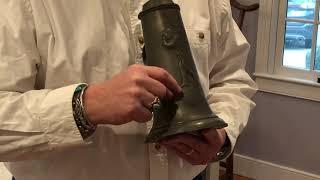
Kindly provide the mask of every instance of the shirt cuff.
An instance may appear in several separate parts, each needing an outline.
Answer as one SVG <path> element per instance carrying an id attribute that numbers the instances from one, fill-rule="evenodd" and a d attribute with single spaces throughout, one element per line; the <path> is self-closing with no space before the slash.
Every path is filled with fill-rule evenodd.
<path id="1" fill-rule="evenodd" d="M 236 122 L 232 121 L 230 117 L 226 115 L 221 113 L 221 114 L 217 115 L 222 119 L 227 123 L 228 123 L 228 126 L 224 128 L 225 131 L 227 136 L 226 139 L 227 140 L 229 141 L 228 148 L 229 146 L 228 151 L 224 157 L 221 159 L 224 159 L 228 157 L 231 153 L 234 150 L 237 139 L 240 133 L 240 131 L 239 127 L 238 127 Z"/>
<path id="2" fill-rule="evenodd" d="M 49 145 L 55 146 L 66 145 L 72 145 L 72 144 L 76 145 L 83 144 L 84 141 L 76 125 L 73 115 L 72 103 L 72 99 L 75 89 L 81 84 L 72 85 L 56 89 L 49 92 L 44 100 L 41 105 L 41 123 L 44 127 L 45 133 L 46 138 L 48 139 Z"/>

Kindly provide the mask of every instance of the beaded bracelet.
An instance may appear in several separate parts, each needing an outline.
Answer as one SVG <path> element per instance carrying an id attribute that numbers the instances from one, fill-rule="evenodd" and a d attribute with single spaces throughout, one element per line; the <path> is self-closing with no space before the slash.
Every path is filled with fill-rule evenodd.
<path id="1" fill-rule="evenodd" d="M 74 93 L 72 101 L 73 115 L 74 118 L 77 126 L 84 140 L 85 139 L 89 137 L 95 132 L 96 128 L 96 126 L 89 122 L 88 117 L 85 111 L 83 100 L 83 95 L 88 85 L 84 84 L 80 84 L 76 89 Z"/>

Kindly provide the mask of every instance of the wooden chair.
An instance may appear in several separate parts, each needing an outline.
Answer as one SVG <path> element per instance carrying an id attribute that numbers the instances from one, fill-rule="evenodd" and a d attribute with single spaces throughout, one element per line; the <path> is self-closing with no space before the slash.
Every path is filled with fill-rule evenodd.
<path id="1" fill-rule="evenodd" d="M 230 2 L 232 6 L 240 11 L 239 18 L 237 23 L 240 29 L 242 30 L 244 20 L 246 12 L 254 11 L 258 9 L 259 8 L 259 4 L 247 5 L 243 5 L 236 0 L 230 0 Z M 225 180 L 233 180 L 233 162 L 234 152 L 232 152 L 230 156 L 224 161 L 226 162 L 221 161 L 220 164 L 220 166 L 226 169 L 225 178 Z"/>
<path id="2" fill-rule="evenodd" d="M 246 12 L 254 11 L 258 9 L 259 8 L 259 4 L 258 3 L 250 5 L 245 5 L 241 4 L 238 0 L 230 0 L 230 5 L 240 11 L 237 24 L 238 24 L 239 28 L 242 30 L 244 20 Z M 225 168 L 226 172 L 223 177 L 224 177 L 224 180 L 233 180 L 233 166 L 234 152 L 232 152 L 230 156 L 224 161 L 222 161 L 219 163 L 221 168 L 222 167 Z M 208 178 L 207 173 L 208 169 L 197 176 L 194 180 L 206 180 L 211 178 Z"/>
<path id="3" fill-rule="evenodd" d="M 258 9 L 259 8 L 259 4 L 258 3 L 250 5 L 242 5 L 242 4 L 237 1 L 239 0 L 230 0 L 231 6 L 232 6 L 240 11 L 239 17 L 239 21 L 237 23 L 240 29 L 242 29 L 243 24 L 246 12 L 254 11 Z"/>

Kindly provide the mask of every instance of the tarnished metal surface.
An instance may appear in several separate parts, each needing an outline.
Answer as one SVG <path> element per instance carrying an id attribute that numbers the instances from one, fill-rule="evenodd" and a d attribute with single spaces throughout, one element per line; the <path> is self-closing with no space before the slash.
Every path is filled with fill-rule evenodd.
<path id="1" fill-rule="evenodd" d="M 179 6 L 170 0 L 149 0 L 143 7 L 143 11 L 139 14 L 142 24 L 145 45 L 144 62 L 147 65 L 161 67 L 168 71 L 177 81 L 182 88 L 185 96 L 176 101 L 170 101 L 162 99 L 160 104 L 154 108 L 154 123 L 150 133 L 147 137 L 146 142 L 156 142 L 165 137 L 172 135 L 186 132 L 196 134 L 198 130 L 210 128 L 222 128 L 228 126 L 225 122 L 214 114 L 211 110 L 207 102 L 201 87 L 195 64 L 193 59 L 184 26 L 182 20 Z"/>

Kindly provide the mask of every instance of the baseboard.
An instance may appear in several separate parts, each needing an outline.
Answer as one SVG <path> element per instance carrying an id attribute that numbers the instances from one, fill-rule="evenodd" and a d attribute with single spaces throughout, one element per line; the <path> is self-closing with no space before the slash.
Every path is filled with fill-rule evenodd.
<path id="1" fill-rule="evenodd" d="M 11 180 L 12 178 L 12 176 L 4 166 L 2 162 L 0 162 L 0 180 Z"/>
<path id="2" fill-rule="evenodd" d="M 320 180 L 320 176 L 315 174 L 313 174 L 298 170 L 286 167 L 268 162 L 257 159 L 256 159 L 238 154 L 234 154 L 234 173 L 237 174 L 248 177 L 258 180 Z"/>

